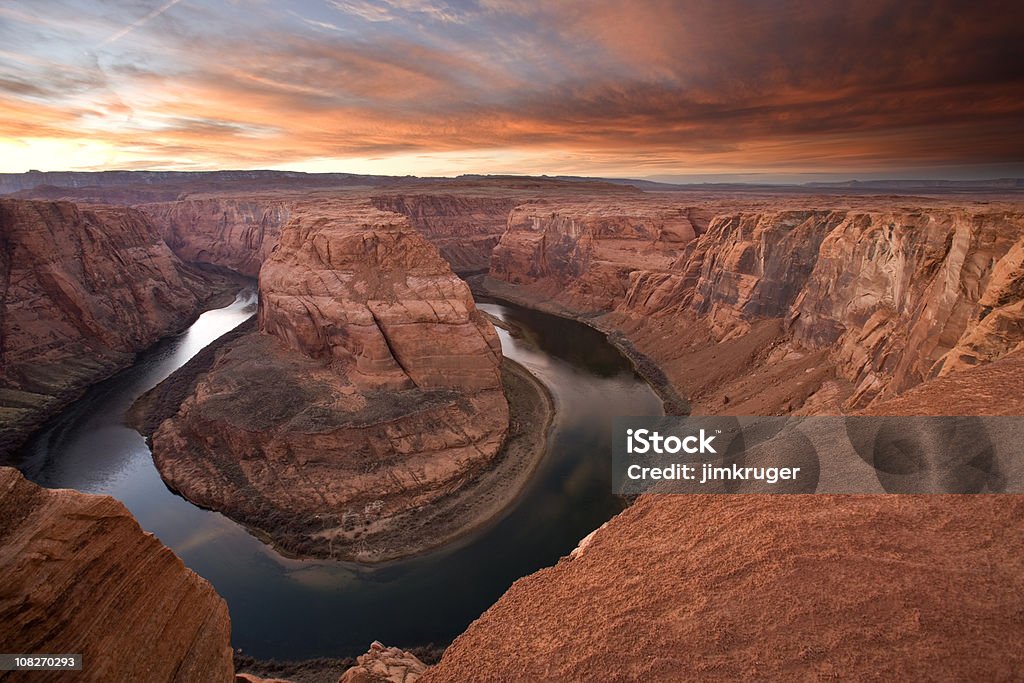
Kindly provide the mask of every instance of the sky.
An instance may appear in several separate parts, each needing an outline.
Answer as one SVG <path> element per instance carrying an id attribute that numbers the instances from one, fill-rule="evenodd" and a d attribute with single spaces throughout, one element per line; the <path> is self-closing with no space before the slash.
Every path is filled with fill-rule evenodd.
<path id="1" fill-rule="evenodd" d="M 0 0 L 0 171 L 137 169 L 192 170 L 263 168 L 400 175 L 455 175 L 463 173 L 578 175 L 686 180 L 805 180 L 884 177 L 973 178 L 1024 176 L 1024 2 L 949 1 L 705 0 L 444 0 L 223 0 Z"/>

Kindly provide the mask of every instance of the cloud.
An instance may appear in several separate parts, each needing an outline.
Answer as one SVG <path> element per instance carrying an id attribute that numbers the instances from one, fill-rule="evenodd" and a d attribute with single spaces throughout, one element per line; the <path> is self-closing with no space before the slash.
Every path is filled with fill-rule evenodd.
<path id="1" fill-rule="evenodd" d="M 100 44 L 102 45 L 108 45 L 117 41 L 133 31 L 143 26 L 150 21 L 178 4 L 182 0 L 169 0 L 169 1 L 155 9 L 141 18 L 129 24 L 109 37 Z"/>
<path id="2" fill-rule="evenodd" d="M 531 3 L 508 0 L 445 4 L 405 0 L 329 0 L 279 9 L 272 3 L 218 7 L 181 3 L 172 22 L 147 23 L 176 3 L 168 2 L 99 41 L 87 39 L 112 19 L 103 13 L 78 18 L 80 50 L 70 49 L 48 33 L 6 48 L 13 56 L 0 70 L 0 136 L 90 140 L 121 151 L 126 163 L 147 162 L 180 167 L 322 163 L 327 159 L 394 158 L 398 164 L 422 155 L 462 170 L 493 171 L 486 163 L 522 163 L 522 170 L 549 172 L 683 173 L 692 169 L 771 172 L 1024 162 L 1024 76 L 1017 65 L 1024 63 L 1023 9 L 1011 2 L 973 3 L 865 0 L 856 4 L 784 0 L 767 3 L 650 0 Z M 75 22 L 76 12 L 52 12 L 47 22 Z M 134 30 L 135 40 L 118 42 Z"/>

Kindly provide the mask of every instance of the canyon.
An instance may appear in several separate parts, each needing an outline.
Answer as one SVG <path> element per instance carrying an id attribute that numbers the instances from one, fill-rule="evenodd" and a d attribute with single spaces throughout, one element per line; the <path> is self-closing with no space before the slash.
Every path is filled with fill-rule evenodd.
<path id="1" fill-rule="evenodd" d="M 757 191 L 650 192 L 598 183 L 467 178 L 297 189 L 293 186 L 184 192 L 173 201 L 130 201 L 138 207 L 80 206 L 61 201 L 2 200 L 4 295 L 4 396 L 63 396 L 128 362 L 131 353 L 183 324 L 215 287 L 196 261 L 259 277 L 258 322 L 216 346 L 179 395 L 148 416 L 154 459 L 165 481 L 189 500 L 234 517 L 287 554 L 376 562 L 423 549 L 403 528 L 442 544 L 459 533 L 423 511 L 445 506 L 511 455 L 503 450 L 522 410 L 509 386 L 538 403 L 540 391 L 504 359 L 494 330 L 454 271 L 465 275 L 476 291 L 581 321 L 607 334 L 663 396 L 667 411 L 719 414 L 1019 415 L 1024 335 L 1024 203 L 1013 193 L 911 196 Z M 375 646 L 347 680 L 386 680 L 375 660 L 386 655 L 425 681 L 578 679 L 673 680 L 682 671 L 715 678 L 814 676 L 1007 678 L 1024 665 L 1012 643 L 1020 639 L 1022 506 L 1020 496 L 648 496 L 642 496 L 555 565 L 519 580 L 426 671 L 400 652 Z M 118 279 L 102 264 L 75 273 L 68 257 L 44 256 L 55 244 L 59 252 L 122 264 Z M 59 330 L 43 347 L 52 379 L 34 377 L 42 331 Z M 539 447 L 534 433 L 513 457 L 525 459 Z M 103 368 L 74 365 L 95 355 L 102 339 Z M 113 185 L 91 193 L 133 199 Z M 59 399 L 46 399 L 35 415 L 55 410 Z M 35 191 L 65 198 L 82 189 Z"/>
<path id="2" fill-rule="evenodd" d="M 677 223 L 665 223 L 665 215 L 598 201 L 550 212 L 519 208 L 510 215 L 508 230 L 494 251 L 488 288 L 497 294 L 527 300 L 553 311 L 588 321 L 652 360 L 697 413 L 768 414 L 854 411 L 898 394 L 925 381 L 1004 356 L 1024 343 L 1024 319 L 1020 314 L 1024 220 L 1019 205 L 932 198 L 898 209 L 906 200 L 777 198 L 768 206 L 763 198 L 737 197 L 730 206 L 717 197 L 697 206 L 676 205 Z M 644 208 L 651 211 L 658 203 L 645 201 Z M 836 208 L 807 208 L 834 203 Z"/>
<path id="3" fill-rule="evenodd" d="M 132 208 L 81 205 L 64 202 L 0 199 L 0 455 L 13 452 L 46 418 L 78 396 L 88 386 L 131 363 L 136 353 L 187 325 L 216 294 L 226 292 L 235 284 L 233 279 L 186 265 L 174 254 L 142 213 Z"/>

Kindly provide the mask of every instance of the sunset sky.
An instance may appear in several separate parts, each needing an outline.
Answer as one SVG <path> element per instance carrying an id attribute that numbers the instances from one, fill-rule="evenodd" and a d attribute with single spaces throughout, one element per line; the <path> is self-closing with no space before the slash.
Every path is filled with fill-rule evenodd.
<path id="1" fill-rule="evenodd" d="M 820 177 L 1024 177 L 1024 2 L 1006 2 L 753 0 L 749 2 L 656 0 L 545 2 L 529 0 L 335 0 L 202 2 L 198 0 L 0 0 L 0 171 L 50 170 L 267 168 L 389 174 L 540 173 L 681 179 L 814 179 Z"/>

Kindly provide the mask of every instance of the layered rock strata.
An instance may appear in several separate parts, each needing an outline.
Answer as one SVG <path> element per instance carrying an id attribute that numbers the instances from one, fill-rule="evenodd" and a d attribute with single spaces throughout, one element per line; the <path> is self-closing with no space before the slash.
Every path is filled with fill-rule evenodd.
<path id="1" fill-rule="evenodd" d="M 549 295 L 583 313 L 606 312 L 614 308 L 626 295 L 630 282 L 630 273 L 644 268 L 669 268 L 684 247 L 706 228 L 709 216 L 706 210 L 680 205 L 675 201 L 645 196 L 621 196 L 612 201 L 597 199 L 544 200 L 523 204 L 510 211 L 506 232 L 491 257 L 490 275 L 514 284 L 531 285 L 534 293 Z"/>
<path id="2" fill-rule="evenodd" d="M 372 202 L 378 209 L 399 213 L 408 217 L 412 226 L 423 234 L 439 251 L 455 272 L 467 272 L 486 271 L 489 266 L 491 254 L 505 230 L 509 212 L 520 200 L 514 197 L 468 195 L 456 193 L 414 194 L 395 193 L 372 197 Z"/>
<path id="3" fill-rule="evenodd" d="M 228 268 L 245 275 L 255 277 L 278 241 L 280 233 L 290 214 L 290 205 L 285 199 L 257 196 L 191 198 L 171 203 L 147 204 L 140 206 L 158 228 L 166 242 L 178 257 L 187 262 L 205 262 Z"/>
<path id="4" fill-rule="evenodd" d="M 593 228 L 594 215 L 616 210 L 566 206 L 543 215 L 536 208 L 516 207 L 492 259 L 491 277 L 520 286 L 518 296 L 584 318 L 609 331 L 622 333 L 627 341 L 662 366 L 671 382 L 695 401 L 695 410 L 746 414 L 855 409 L 895 395 L 931 378 L 1002 357 L 1024 343 L 1022 256 L 1024 252 L 1024 214 L 1019 207 L 939 203 L 933 207 L 885 209 L 851 207 L 808 209 L 797 200 L 778 200 L 776 204 L 795 204 L 792 209 L 760 208 L 739 211 L 711 204 L 702 213 L 679 202 L 676 211 L 692 217 L 668 234 L 638 229 L 645 225 L 623 212 L 620 223 L 608 222 L 605 231 Z M 664 198 L 647 200 L 664 215 L 671 215 Z M 605 242 L 628 245 L 615 249 L 600 245 Z"/>
<path id="5" fill-rule="evenodd" d="M 6 199 L 0 203 L 0 454 L 16 447 L 30 431 L 92 383 L 129 364 L 137 352 L 188 324 L 215 287 L 210 277 L 184 266 L 165 245 L 144 215 L 134 209 Z"/>
<path id="6" fill-rule="evenodd" d="M 234 681 L 228 607 L 207 582 L 191 571 L 152 535 L 143 531 L 122 504 L 109 497 L 84 494 L 68 490 L 46 490 L 29 482 L 13 469 L 0 467 L 0 635 L 5 650 L 14 653 L 78 653 L 84 655 L 82 672 L 40 671 L 5 675 L 4 680 L 63 681 L 76 677 L 96 681 L 227 682 Z"/>
<path id="7" fill-rule="evenodd" d="M 154 458 L 165 480 L 193 502 L 222 511 L 264 534 L 284 550 L 298 554 L 376 559 L 396 552 L 380 545 L 401 516 L 450 496 L 488 467 L 501 449 L 508 427 L 508 406 L 502 389 L 500 344 L 491 324 L 476 310 L 469 291 L 430 244 L 400 215 L 382 212 L 358 202 L 319 203 L 294 208 L 291 222 L 283 230 L 279 249 L 265 262 L 260 275 L 259 331 L 228 343 L 175 416 L 163 422 L 152 437 Z"/>

